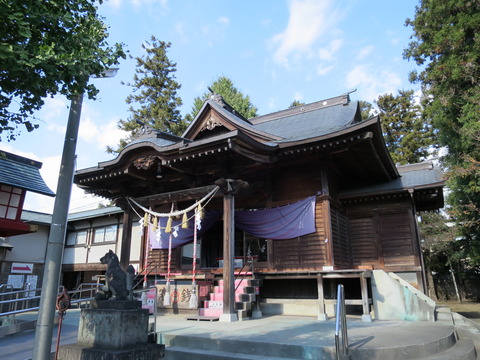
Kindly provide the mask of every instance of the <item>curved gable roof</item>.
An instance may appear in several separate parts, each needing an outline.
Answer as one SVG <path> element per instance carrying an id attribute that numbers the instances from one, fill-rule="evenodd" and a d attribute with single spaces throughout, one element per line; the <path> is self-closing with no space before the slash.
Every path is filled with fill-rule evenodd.
<path id="1" fill-rule="evenodd" d="M 55 196 L 55 193 L 50 189 L 48 187 L 44 181 L 39 171 L 42 167 L 42 163 L 30 159 L 6 152 L 0 150 L 0 183 L 12 186 L 48 196 Z M 3 157 L 1 154 L 6 154 Z"/>

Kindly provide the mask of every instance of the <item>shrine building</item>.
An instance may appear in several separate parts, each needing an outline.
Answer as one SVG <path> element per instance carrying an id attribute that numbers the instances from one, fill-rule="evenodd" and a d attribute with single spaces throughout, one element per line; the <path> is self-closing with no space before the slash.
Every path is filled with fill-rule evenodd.
<path id="1" fill-rule="evenodd" d="M 115 159 L 76 172 L 74 182 L 87 192 L 113 201 L 124 210 L 120 257 L 121 265 L 126 268 L 131 250 L 132 222 L 141 217 L 143 228 L 140 271 L 146 280 L 158 284 L 160 301 L 168 294 L 164 307 L 169 310 L 182 294 L 195 297 L 200 316 L 219 316 L 232 321 L 258 306 L 265 312 L 318 314 L 320 320 L 331 312 L 328 308 L 335 298 L 335 285 L 344 284 L 349 305 L 356 306 L 367 320 L 370 316 L 375 296 L 381 290 L 372 277 L 375 271 L 381 271 L 405 282 L 414 291 L 425 292 L 427 287 L 417 224 L 416 212 L 441 209 L 444 203 L 442 173 L 430 162 L 401 166 L 395 166 L 385 144 L 379 116 L 362 120 L 359 101 L 352 101 L 348 94 L 245 120 L 217 94 L 206 101 L 196 117 L 181 137 L 143 127 L 139 135 L 121 151 Z M 238 304 L 242 297 L 257 303 L 245 308 Z M 239 286 L 248 294 L 257 294 L 256 298 L 236 294 Z M 223 293 L 216 300 L 209 292 Z M 298 304 L 305 304 L 304 310 L 298 310 Z M 177 293 L 170 292 L 177 286 Z"/>

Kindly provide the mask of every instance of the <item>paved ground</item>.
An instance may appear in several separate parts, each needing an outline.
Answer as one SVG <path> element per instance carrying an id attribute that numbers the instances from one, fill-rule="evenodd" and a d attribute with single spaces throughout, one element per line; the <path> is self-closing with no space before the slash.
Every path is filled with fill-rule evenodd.
<path id="1" fill-rule="evenodd" d="M 170 334 L 192 334 L 190 335 L 209 333 L 213 337 L 219 336 L 235 338 L 241 337 L 258 339 L 258 341 L 277 341 L 281 343 L 312 344 L 316 346 L 334 346 L 334 319 L 322 323 L 311 317 L 272 316 L 257 320 L 251 320 L 228 323 L 186 321 L 184 315 L 159 315 L 157 319 L 157 331 Z M 358 317 L 348 317 L 348 332 L 350 345 L 357 347 L 367 347 L 384 346 L 412 339 L 424 341 L 424 336 L 434 336 L 436 331 L 446 331 L 443 329 L 431 330 L 432 323 L 423 323 L 384 321 L 375 321 L 371 323 L 362 323 Z M 0 360 L 23 360 L 31 358 L 34 345 L 34 330 L 0 338 Z M 80 310 L 72 309 L 67 311 L 63 324 L 60 344 L 76 343 Z M 459 312 L 476 320 L 480 320 L 480 304 L 474 303 L 451 306 L 453 311 L 461 310 Z M 17 317 L 25 319 L 35 319 L 36 315 L 28 313 Z M 55 350 L 57 331 L 57 327 L 55 327 L 51 351 Z M 384 337 L 383 334 L 391 334 L 393 330 L 397 331 L 395 336 Z"/>
<path id="2" fill-rule="evenodd" d="M 31 359 L 33 351 L 35 335 L 34 330 L 31 330 L 20 333 L 3 337 L 0 337 L 0 360 L 22 360 Z M 60 344 L 77 343 L 77 338 L 80 309 L 72 309 L 67 311 L 65 318 L 64 317 L 61 333 Z M 36 320 L 37 312 L 17 315 L 17 319 L 30 320 Z M 55 351 L 58 329 L 55 325 L 52 343 L 52 352 Z"/>

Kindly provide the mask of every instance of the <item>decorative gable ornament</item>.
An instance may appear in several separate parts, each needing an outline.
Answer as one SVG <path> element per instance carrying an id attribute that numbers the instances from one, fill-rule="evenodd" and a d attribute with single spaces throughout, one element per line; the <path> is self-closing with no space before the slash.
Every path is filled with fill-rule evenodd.
<path id="1" fill-rule="evenodd" d="M 207 120 L 202 127 L 200 131 L 208 130 L 212 130 L 216 127 L 218 126 L 222 126 L 222 123 L 220 122 L 212 116 L 210 116 Z"/>

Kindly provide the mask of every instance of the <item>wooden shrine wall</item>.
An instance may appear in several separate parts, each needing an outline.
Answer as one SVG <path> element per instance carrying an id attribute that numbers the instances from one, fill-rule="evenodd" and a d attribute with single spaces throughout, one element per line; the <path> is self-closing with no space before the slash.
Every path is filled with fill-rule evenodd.
<path id="1" fill-rule="evenodd" d="M 154 274 L 167 273 L 168 267 L 168 249 L 161 249 L 163 250 L 156 249 L 152 249 L 149 253 L 147 272 Z M 178 259 L 178 254 L 177 250 L 180 251 L 179 247 L 172 249 L 171 262 L 171 267 L 170 272 L 179 272 Z"/>
<path id="2" fill-rule="evenodd" d="M 349 235 L 348 218 L 338 207 L 331 205 L 330 211 L 332 235 L 333 257 L 334 257 L 333 262 L 335 269 L 346 269 L 351 268 L 352 260 L 352 253 Z"/>
<path id="3" fill-rule="evenodd" d="M 327 229 L 326 228 L 325 219 L 323 215 L 328 207 L 328 202 L 317 201 L 316 206 L 316 233 L 309 234 L 301 237 L 285 240 L 272 240 L 272 266 L 274 270 L 320 270 L 327 262 L 327 248 L 325 242 Z"/>
<path id="4" fill-rule="evenodd" d="M 407 200 L 389 203 L 380 203 L 349 206 L 347 211 L 349 219 L 352 260 L 352 266 L 360 268 L 384 269 L 388 271 L 419 271 L 419 259 L 417 238 L 415 230 L 415 219 L 413 215 L 413 210 L 408 199 Z"/>

